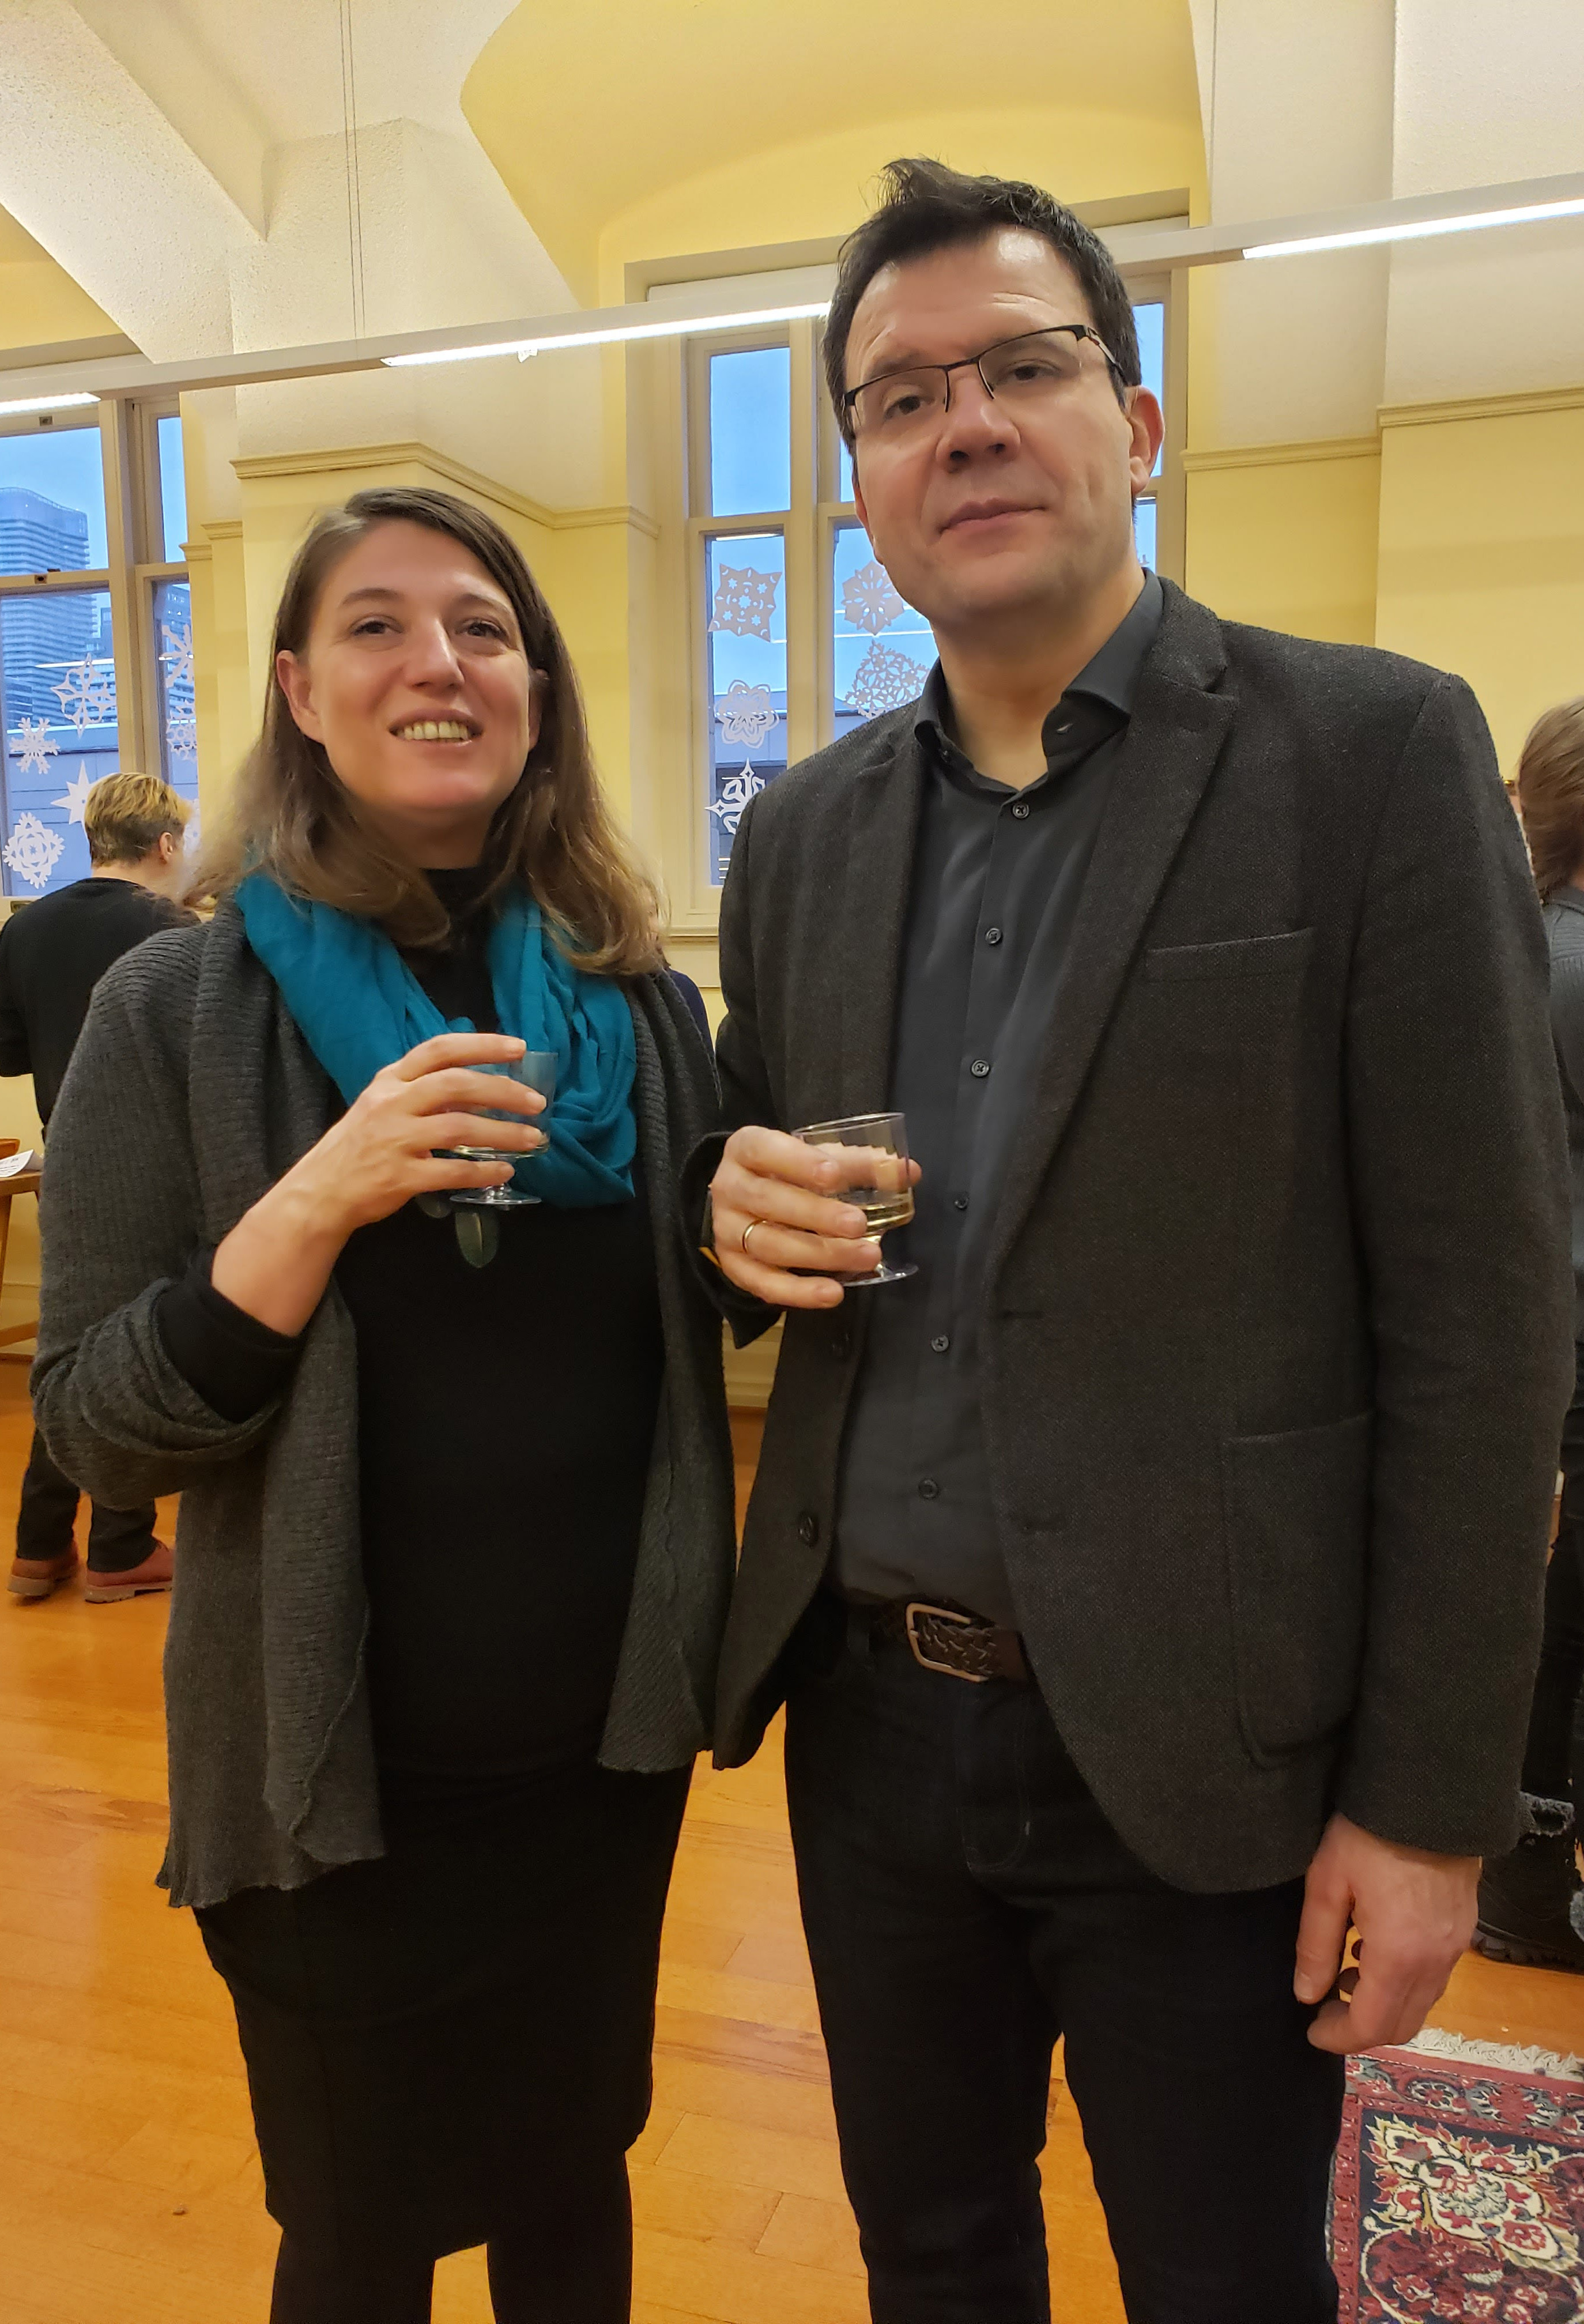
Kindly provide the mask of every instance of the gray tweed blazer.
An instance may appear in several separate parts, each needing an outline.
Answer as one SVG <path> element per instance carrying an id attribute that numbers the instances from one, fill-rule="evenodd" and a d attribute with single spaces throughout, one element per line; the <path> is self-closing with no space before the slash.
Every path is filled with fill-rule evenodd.
<path id="1" fill-rule="evenodd" d="M 244 1424 L 225 1420 L 198 1397 L 167 1357 L 153 1317 L 157 1297 L 321 1135 L 334 1115 L 334 1093 L 226 904 L 208 927 L 157 936 L 122 959 L 99 983 L 53 1118 L 41 1194 L 43 1276 L 33 1402 L 51 1457 L 98 1500 L 123 1507 L 180 1490 L 178 1563 L 165 1660 L 171 1827 L 161 1881 L 177 1904 L 210 1904 L 248 1886 L 299 1886 L 327 1868 L 382 1852 L 363 1650 L 367 1617 L 360 1559 L 355 1347 L 351 1320 L 333 1284 L 307 1328 L 298 1367 L 282 1396 Z M 683 1765 L 710 1739 L 714 1666 L 734 1557 L 732 1469 L 722 1379 L 719 1319 L 687 1261 L 677 1204 L 677 1162 L 718 1120 L 718 1093 L 709 1053 L 668 978 L 633 982 L 640 1144 L 653 1213 L 667 1364 L 631 1605 L 601 1757 L 612 1767 L 654 1772 Z"/>
<path id="2" fill-rule="evenodd" d="M 1019 1136 L 982 1246 L 981 1386 L 996 1520 L 1027 1648 L 1057 1727 L 1109 1818 L 1151 1868 L 1184 1889 L 1250 1889 L 1302 1873 L 1332 1806 L 1388 1840 L 1455 1854 L 1500 1851 L 1516 1836 L 1516 1784 L 1536 1654 L 1550 1493 L 1574 1368 L 1566 1150 L 1546 1007 L 1545 938 L 1522 845 L 1478 706 L 1461 681 L 1391 655 L 1227 624 L 1168 585 L 1163 626 L 1144 669 Z M 723 899 L 721 1066 L 728 1118 L 787 1126 L 885 1106 L 921 777 L 911 708 L 877 719 L 770 785 L 743 816 Z M 843 1427 L 861 1361 L 870 1299 L 788 1316 L 718 1682 L 718 1751 L 731 1764 L 751 1753 L 786 1684 L 781 1654 L 830 1557 Z"/>

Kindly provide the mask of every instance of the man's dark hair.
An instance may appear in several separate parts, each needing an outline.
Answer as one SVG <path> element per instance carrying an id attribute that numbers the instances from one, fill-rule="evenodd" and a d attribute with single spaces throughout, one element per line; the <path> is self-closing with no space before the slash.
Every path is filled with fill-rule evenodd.
<path id="1" fill-rule="evenodd" d="M 1131 301 L 1110 253 L 1093 232 L 1047 192 L 1029 183 L 990 176 L 967 176 L 932 158 L 892 160 L 881 172 L 881 199 L 875 211 L 843 243 L 824 339 L 824 358 L 828 386 L 843 437 L 852 446 L 851 419 L 842 401 L 846 390 L 846 349 L 854 313 L 868 283 L 886 264 L 907 262 L 946 247 L 977 242 L 1005 227 L 1019 228 L 1042 236 L 1074 273 L 1089 309 L 1091 320 L 1115 361 L 1114 383 L 1120 401 L 1127 387 L 1140 384 L 1140 364 Z"/>

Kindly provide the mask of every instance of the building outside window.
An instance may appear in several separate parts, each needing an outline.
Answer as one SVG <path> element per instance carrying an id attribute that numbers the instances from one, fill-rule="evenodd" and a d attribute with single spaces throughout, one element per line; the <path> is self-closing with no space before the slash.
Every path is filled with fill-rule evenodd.
<path id="1" fill-rule="evenodd" d="M 927 623 L 904 601 L 872 553 L 853 504 L 852 461 L 827 405 L 813 325 L 790 324 L 750 337 L 724 333 L 692 342 L 685 364 L 688 569 L 694 609 L 695 761 L 702 775 L 704 887 L 719 890 L 743 807 L 792 762 L 886 711 L 916 699 L 935 655 Z M 1168 286 L 1138 284 L 1134 298 L 1144 381 L 1167 410 L 1167 444 L 1134 516 L 1140 560 L 1154 569 L 1163 559 L 1162 496 L 1180 492 L 1178 413 L 1167 391 Z"/>
<path id="2" fill-rule="evenodd" d="M 186 519 L 180 414 L 106 402 L 97 412 L 17 415 L 0 420 L 0 892 L 13 899 L 34 898 L 84 876 L 89 868 L 82 814 L 88 791 L 101 777 L 124 767 L 160 772 L 182 797 L 197 804 L 198 773 L 189 589 L 183 555 Z"/>

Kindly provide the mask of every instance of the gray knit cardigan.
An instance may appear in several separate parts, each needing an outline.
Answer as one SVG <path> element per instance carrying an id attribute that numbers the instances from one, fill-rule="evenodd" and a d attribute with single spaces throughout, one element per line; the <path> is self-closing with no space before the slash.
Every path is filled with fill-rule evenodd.
<path id="1" fill-rule="evenodd" d="M 171 1837 L 161 1879 L 176 1904 L 209 1904 L 249 1886 L 298 1886 L 331 1867 L 380 1855 L 382 1847 L 364 1661 L 367 1614 L 360 1555 L 355 1343 L 350 1315 L 333 1284 L 309 1324 L 289 1387 L 247 1422 L 226 1421 L 198 1397 L 166 1355 L 154 1316 L 157 1298 L 321 1136 L 335 1114 L 334 1093 L 226 903 L 208 926 L 155 936 L 115 964 L 99 984 L 53 1117 L 41 1195 L 43 1268 L 33 1403 L 51 1457 L 98 1501 L 129 1507 L 180 1489 L 177 1572 L 165 1657 Z M 716 1655 L 735 1555 L 732 1460 L 722 1378 L 720 1325 L 686 1258 L 676 1191 L 680 1161 L 719 1117 L 713 1059 L 669 978 L 649 975 L 630 987 L 639 1055 L 634 1104 L 653 1220 L 666 1365 L 631 1603 L 600 1757 L 613 1768 L 656 1772 L 683 1765 L 709 1740 Z"/>

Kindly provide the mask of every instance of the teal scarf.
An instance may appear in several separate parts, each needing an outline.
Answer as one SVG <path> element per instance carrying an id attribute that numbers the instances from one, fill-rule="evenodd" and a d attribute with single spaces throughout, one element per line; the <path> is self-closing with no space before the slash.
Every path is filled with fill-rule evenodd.
<path id="1" fill-rule="evenodd" d="M 549 1145 L 517 1166 L 521 1188 L 563 1207 L 587 1207 L 631 1200 L 637 1129 L 631 1101 L 636 1066 L 635 1036 L 627 998 L 615 980 L 582 970 L 548 936 L 538 904 L 516 890 L 504 898 L 489 939 L 488 960 L 500 1028 L 521 1038 L 529 1048 L 557 1054 L 557 1083 L 548 1121 Z M 272 977 L 309 1047 L 350 1105 L 381 1070 L 433 1035 L 474 1029 L 468 1019 L 444 1019 L 388 938 L 374 924 L 325 904 L 290 896 L 268 875 L 254 872 L 235 891 L 250 946 Z"/>

